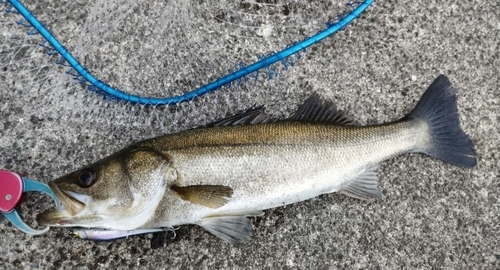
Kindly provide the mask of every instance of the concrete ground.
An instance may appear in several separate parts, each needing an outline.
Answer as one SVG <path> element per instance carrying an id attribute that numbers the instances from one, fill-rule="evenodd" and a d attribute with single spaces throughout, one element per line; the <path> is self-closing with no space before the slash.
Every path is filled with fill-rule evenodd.
<path id="1" fill-rule="evenodd" d="M 0 55 L 3 68 L 0 73 L 0 168 L 13 170 L 44 182 L 84 166 L 117 150 L 134 141 L 203 124 L 232 112 L 256 105 L 266 105 L 270 113 L 279 117 L 289 115 L 313 91 L 330 100 L 363 125 L 398 120 L 411 110 L 432 80 L 440 74 L 446 74 L 457 90 L 461 126 L 475 144 L 479 164 L 471 169 L 459 168 L 420 154 L 407 154 L 383 162 L 378 172 L 383 195 L 380 200 L 368 203 L 335 194 L 328 194 L 303 202 L 266 211 L 265 216 L 254 220 L 254 237 L 244 247 L 233 247 L 196 226 L 181 226 L 174 237 L 171 233 L 141 236 L 105 242 L 93 242 L 71 238 L 68 229 L 55 228 L 41 236 L 25 235 L 2 218 L 0 226 L 0 269 L 94 269 L 98 268 L 165 269 L 425 269 L 500 269 L 500 196 L 499 192 L 500 136 L 500 4 L 495 1 L 379 0 L 347 29 L 308 50 L 292 69 L 276 79 L 231 90 L 249 94 L 228 94 L 228 90 L 174 109 L 155 109 L 155 119 L 148 118 L 150 108 L 133 107 L 92 97 L 91 104 L 78 99 L 92 94 L 71 94 L 72 102 L 54 98 L 51 103 L 45 101 L 40 89 L 50 89 L 52 81 L 37 77 L 40 72 L 64 73 L 60 67 L 41 71 L 36 62 L 25 68 L 22 61 L 6 64 L 13 59 L 9 36 L 14 33 L 26 35 L 7 23 L 11 15 L 2 15 L 3 46 Z M 35 227 L 35 215 L 53 206 L 47 196 L 28 194 L 19 210 L 28 222 Z M 67 30 L 60 33 L 70 45 L 85 19 L 67 16 L 64 23 Z M 114 119 L 94 107 L 101 101 L 100 107 L 112 112 Z M 85 111 L 71 111 L 75 99 Z M 58 87 L 53 95 L 64 95 L 65 87 Z M 32 78 L 32 84 L 23 84 L 26 78 Z M 72 11 L 57 10 L 58 16 Z M 54 1 L 47 1 L 48 6 L 56 5 Z M 75 8 L 85 3 L 76 1 Z M 40 62 L 49 57 L 40 56 Z"/>

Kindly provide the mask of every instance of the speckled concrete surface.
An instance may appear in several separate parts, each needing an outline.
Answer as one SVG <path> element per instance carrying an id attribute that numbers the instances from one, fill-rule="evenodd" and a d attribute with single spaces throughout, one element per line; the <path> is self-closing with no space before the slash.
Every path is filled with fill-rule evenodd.
<path id="1" fill-rule="evenodd" d="M 441 73 L 447 74 L 458 91 L 458 104 L 462 127 L 475 144 L 478 154 L 478 166 L 472 169 L 458 168 L 419 154 L 407 154 L 382 163 L 379 172 L 383 198 L 373 203 L 367 203 L 334 194 L 324 195 L 308 201 L 267 211 L 265 216 L 254 221 L 254 238 L 243 247 L 237 248 L 223 242 L 197 226 L 182 226 L 173 240 L 171 234 L 141 236 L 107 242 L 91 242 L 71 238 L 66 229 L 54 229 L 42 236 L 28 236 L 17 230 L 3 218 L 0 222 L 0 264 L 1 269 L 62 269 L 128 268 L 149 269 L 323 269 L 327 268 L 366 269 L 496 269 L 500 267 L 499 185 L 500 93 L 500 4 L 494 1 L 422 1 L 393 0 L 375 2 L 366 13 L 345 31 L 309 50 L 295 67 L 281 78 L 258 85 L 247 84 L 241 90 L 256 94 L 236 105 L 210 98 L 191 105 L 203 106 L 186 110 L 181 119 L 164 126 L 161 130 L 144 124 L 137 125 L 133 116 L 122 118 L 118 117 L 112 122 L 98 120 L 99 114 L 70 118 L 47 117 L 58 104 L 38 104 L 29 93 L 36 92 L 37 87 L 15 84 L 19 72 L 14 65 L 0 71 L 0 168 L 14 170 L 45 182 L 96 160 L 121 148 L 132 141 L 203 124 L 228 112 L 257 104 L 267 106 L 272 114 L 283 116 L 291 113 L 310 93 L 315 92 L 334 101 L 339 108 L 346 111 L 362 124 L 387 122 L 400 118 L 411 110 L 432 80 Z M 35 215 L 51 206 L 49 198 L 38 194 L 27 194 L 20 211 L 33 226 Z M 12 58 L 2 52 L 2 63 Z M 81 27 L 74 23 L 68 23 L 68 29 Z M 120 110 L 120 105 L 112 105 L 109 110 Z M 165 123 L 172 120 L 165 110 Z M 24 69 L 28 73 L 38 70 Z"/>

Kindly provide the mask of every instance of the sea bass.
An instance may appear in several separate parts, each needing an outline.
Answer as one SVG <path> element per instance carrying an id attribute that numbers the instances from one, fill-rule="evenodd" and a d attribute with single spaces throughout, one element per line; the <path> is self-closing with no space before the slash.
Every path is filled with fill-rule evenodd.
<path id="1" fill-rule="evenodd" d="M 430 86 L 412 112 L 401 120 L 391 123 L 372 126 L 357 126 L 333 107 L 332 103 L 322 100 L 316 94 L 309 98 L 289 119 L 278 121 L 270 120 L 262 108 L 255 108 L 204 127 L 142 141 L 82 169 L 50 182 L 49 186 L 61 201 L 63 207 L 42 213 L 38 218 L 39 225 L 90 228 L 75 232 L 78 236 L 91 239 L 112 239 L 129 235 L 158 231 L 185 224 L 196 224 L 228 242 L 237 244 L 250 238 L 253 224 L 247 217 L 261 215 L 263 210 L 303 201 L 326 193 L 339 192 L 359 199 L 370 200 L 380 196 L 376 169 L 379 163 L 397 155 L 409 152 L 420 152 L 457 166 L 471 167 L 477 164 L 473 143 L 459 126 L 455 91 L 446 77 L 442 74 Z"/>

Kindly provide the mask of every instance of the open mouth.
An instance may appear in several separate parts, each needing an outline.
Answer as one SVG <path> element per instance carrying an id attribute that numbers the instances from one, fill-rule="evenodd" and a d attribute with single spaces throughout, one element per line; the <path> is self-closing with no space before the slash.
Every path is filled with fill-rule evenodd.
<path id="1" fill-rule="evenodd" d="M 74 216 L 80 212 L 84 209 L 88 200 L 86 195 L 79 194 L 74 192 L 66 191 L 62 191 L 58 188 L 56 184 L 52 182 L 48 183 L 49 187 L 50 187 L 61 202 L 65 210 L 72 216 Z"/>
<path id="2" fill-rule="evenodd" d="M 68 191 L 64 191 L 60 190 L 54 182 L 50 182 L 48 185 L 52 190 L 60 201 L 65 210 L 72 216 L 74 216 L 83 210 L 88 202 L 88 196 L 74 192 Z M 62 210 L 61 208 L 57 210 Z"/>
<path id="3" fill-rule="evenodd" d="M 37 222 L 41 225 L 51 226 L 58 225 L 64 225 L 70 223 L 73 217 L 85 209 L 86 205 L 88 202 L 88 196 L 74 192 L 68 191 L 64 191 L 58 188 L 54 182 L 49 182 L 48 184 L 61 203 L 62 207 L 60 207 L 54 210 L 49 210 L 42 213 L 37 217 Z"/>

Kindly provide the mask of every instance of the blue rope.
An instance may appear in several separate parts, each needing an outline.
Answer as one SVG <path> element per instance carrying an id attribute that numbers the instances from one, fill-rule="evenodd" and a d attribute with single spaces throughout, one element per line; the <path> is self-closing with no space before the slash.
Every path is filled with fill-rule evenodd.
<path id="1" fill-rule="evenodd" d="M 8 0 L 11 5 L 25 18 L 78 73 L 81 76 L 91 84 L 90 88 L 91 90 L 109 97 L 135 103 L 150 105 L 166 105 L 175 104 L 192 100 L 196 97 L 218 89 L 252 73 L 283 60 L 292 55 L 330 36 L 343 29 L 363 12 L 374 0 L 368 0 L 364 1 L 337 22 L 329 26 L 324 30 L 319 32 L 313 36 L 307 38 L 302 41 L 249 65 L 190 92 L 178 96 L 163 98 L 158 98 L 144 97 L 128 94 L 120 90 L 115 89 L 96 78 L 79 63 L 67 50 L 44 26 L 44 25 L 33 16 L 28 9 L 17 0 Z"/>

